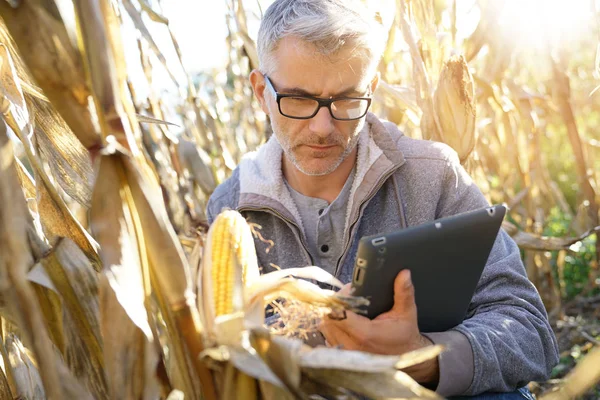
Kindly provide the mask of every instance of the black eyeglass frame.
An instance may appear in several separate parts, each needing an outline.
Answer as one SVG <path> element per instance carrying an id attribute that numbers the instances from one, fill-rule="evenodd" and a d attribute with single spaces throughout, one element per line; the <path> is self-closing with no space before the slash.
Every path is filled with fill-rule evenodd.
<path id="1" fill-rule="evenodd" d="M 280 114 L 288 118 L 304 120 L 313 118 L 318 113 L 322 107 L 326 107 L 329 111 L 330 114 L 333 119 L 341 121 L 350 121 L 357 120 L 364 117 L 367 113 L 371 104 L 372 98 L 370 97 L 340 97 L 328 99 L 324 99 L 312 96 L 292 94 L 282 94 L 277 91 L 267 76 L 268 75 L 264 75 L 264 78 L 267 84 L 275 94 Z M 281 108 L 281 99 L 290 97 L 303 98 L 313 100 L 317 102 L 318 106 L 313 114 L 309 116 L 303 117 L 291 116 L 284 113 Z M 338 118 L 334 116 L 331 107 L 332 103 L 340 100 L 367 100 L 367 106 L 364 113 L 360 116 L 355 118 Z"/>

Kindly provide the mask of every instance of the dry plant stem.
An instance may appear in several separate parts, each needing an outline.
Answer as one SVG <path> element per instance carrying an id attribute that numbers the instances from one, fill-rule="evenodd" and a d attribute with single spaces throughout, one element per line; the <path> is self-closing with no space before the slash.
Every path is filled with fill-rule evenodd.
<path id="1" fill-rule="evenodd" d="M 9 360 L 8 353 L 7 353 L 4 341 L 4 334 L 3 330 L 4 321 L 2 317 L 0 317 L 0 354 L 4 362 L 4 366 L 5 366 L 4 370 L 9 386 L 10 390 L 13 395 L 18 393 L 17 389 L 16 380 L 15 382 L 14 372 L 11 365 L 7 360 Z"/>
<path id="2" fill-rule="evenodd" d="M 83 57 L 88 85 L 91 89 L 103 141 L 110 135 L 114 135 L 117 141 L 135 155 L 139 154 L 138 149 L 123 109 L 123 105 L 119 96 L 119 76 L 113 50 L 111 33 L 110 26 L 105 26 L 105 20 L 110 20 L 109 16 L 104 15 L 110 12 L 110 5 L 106 1 L 92 2 L 81 0 L 74 0 L 79 38 L 82 43 Z M 91 153 L 92 158 L 96 155 Z"/>
<path id="3" fill-rule="evenodd" d="M 202 391 L 205 400 L 217 400 L 217 397 L 212 374 L 208 368 L 200 359 L 199 355 L 204 349 L 201 331 L 199 328 L 200 324 L 199 316 L 193 307 L 184 304 L 179 307 L 174 307 L 173 312 L 174 318 L 187 346 L 192 358 L 193 364 L 202 383 Z"/>
<path id="4" fill-rule="evenodd" d="M 413 77 L 415 84 L 415 90 L 417 102 L 423 113 L 423 119 L 426 124 L 422 129 L 421 135 L 424 137 L 428 136 L 433 138 L 443 135 L 438 119 L 433 106 L 432 87 L 426 67 L 418 48 L 409 19 L 406 0 L 398 0 L 400 11 L 399 21 L 404 40 L 409 46 L 413 67 Z M 423 128 L 434 131 L 432 132 L 423 132 Z"/>
<path id="5" fill-rule="evenodd" d="M 557 60 L 551 57 L 554 80 L 557 86 L 558 94 L 556 98 L 559 103 L 559 108 L 566 125 L 568 135 L 576 160 L 576 167 L 580 183 L 584 197 L 589 203 L 589 215 L 593 225 L 591 226 L 600 226 L 598 205 L 596 201 L 596 194 L 588 176 L 588 167 L 584 155 L 583 147 L 572 107 L 570 100 L 570 83 L 569 78 L 564 72 L 560 70 Z M 596 240 L 596 269 L 600 260 L 600 240 Z"/>
<path id="6" fill-rule="evenodd" d="M 28 282 L 25 274 L 18 271 L 19 269 L 28 268 L 26 261 L 28 257 L 18 254 L 13 253 L 9 255 L 11 259 L 11 266 L 6 266 L 9 271 L 9 278 L 13 285 L 18 303 L 16 306 L 18 307 L 20 316 L 23 321 L 23 332 L 27 332 L 28 342 L 32 344 L 39 367 L 39 370 L 46 393 L 49 399 L 64 399 L 56 367 L 55 356 L 52 345 L 47 333 L 39 307 L 36 301 L 37 297 Z"/>
<path id="7" fill-rule="evenodd" d="M 5 285 L 12 284 L 15 294 L 15 306 L 22 324 L 22 332 L 27 336 L 27 340 L 32 346 L 39 365 L 39 370 L 46 393 L 50 399 L 58 400 L 63 398 L 57 371 L 54 351 L 37 302 L 37 297 L 27 280 L 26 273 L 33 262 L 26 231 L 28 213 L 24 198 L 19 183 L 13 157 L 12 146 L 6 134 L 5 124 L 0 120 L 0 204 L 12 206 L 10 207 L 0 207 L 0 241 L 2 249 L 0 260 L 0 275 L 6 279 Z"/>

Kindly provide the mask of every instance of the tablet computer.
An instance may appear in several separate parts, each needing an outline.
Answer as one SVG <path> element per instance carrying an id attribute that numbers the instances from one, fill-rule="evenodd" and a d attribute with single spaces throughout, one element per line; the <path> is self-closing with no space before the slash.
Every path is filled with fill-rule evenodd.
<path id="1" fill-rule="evenodd" d="M 359 242 L 352 281 L 353 295 L 365 297 L 371 301 L 364 311 L 369 318 L 374 318 L 378 315 L 391 309 L 393 305 L 394 279 L 402 269 L 410 269 L 415 292 L 419 328 L 421 332 L 439 332 L 448 330 L 461 323 L 465 316 L 478 282 L 496 238 L 506 211 L 506 206 L 498 205 L 447 217 L 416 226 L 385 234 L 363 237 Z"/>

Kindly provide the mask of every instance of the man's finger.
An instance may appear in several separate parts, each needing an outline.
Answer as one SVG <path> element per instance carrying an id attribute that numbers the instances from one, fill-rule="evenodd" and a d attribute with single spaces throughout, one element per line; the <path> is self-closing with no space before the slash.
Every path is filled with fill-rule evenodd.
<path id="1" fill-rule="evenodd" d="M 323 320 L 320 324 L 318 328 L 324 337 L 327 343 L 330 347 L 334 347 L 340 344 L 338 338 L 339 333 L 339 329 L 332 325 L 332 323 L 327 320 Z"/>
<path id="2" fill-rule="evenodd" d="M 394 304 L 392 308 L 389 312 L 382 314 L 375 319 L 383 319 L 391 317 L 391 316 L 400 314 L 405 318 L 416 318 L 417 313 L 414 294 L 414 287 L 411 278 L 410 270 L 406 269 L 400 272 L 396 277 L 394 283 Z"/>
<path id="3" fill-rule="evenodd" d="M 343 286 L 338 293 L 341 295 L 348 296 L 352 295 L 351 294 L 352 288 L 351 283 L 348 283 Z"/>
<path id="4" fill-rule="evenodd" d="M 353 341 L 359 344 L 370 339 L 369 338 L 371 333 L 370 327 L 372 321 L 367 318 L 350 311 L 346 310 L 346 319 L 342 320 L 334 320 L 328 319 L 327 324 L 337 330 L 338 330 Z"/>
<path id="5" fill-rule="evenodd" d="M 358 350 L 357 346 L 353 339 L 345 332 L 333 323 L 328 321 L 327 322 L 323 321 L 319 327 L 319 329 L 325 338 L 329 346 L 332 347 L 340 346 L 345 349 L 352 350 Z"/>

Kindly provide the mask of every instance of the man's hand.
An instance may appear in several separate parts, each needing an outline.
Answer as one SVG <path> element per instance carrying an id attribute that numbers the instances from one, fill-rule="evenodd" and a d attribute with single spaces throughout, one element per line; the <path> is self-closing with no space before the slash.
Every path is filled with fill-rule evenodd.
<path id="1" fill-rule="evenodd" d="M 378 316 L 372 320 L 346 310 L 346 319 L 336 320 L 326 317 L 319 327 L 330 346 L 339 346 L 348 350 L 356 350 L 380 354 L 393 355 L 398 355 L 430 345 L 433 343 L 418 331 L 417 312 L 414 296 L 414 287 L 411 280 L 409 270 L 403 270 L 397 276 L 394 282 L 394 304 L 391 310 Z M 420 383 L 436 384 L 439 377 L 439 365 L 436 358 L 404 370 Z M 346 285 L 342 290 L 349 291 L 350 287 Z"/>

